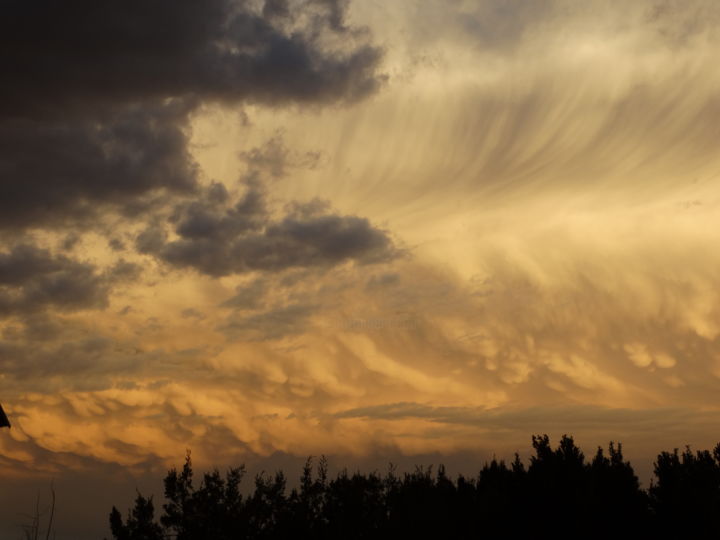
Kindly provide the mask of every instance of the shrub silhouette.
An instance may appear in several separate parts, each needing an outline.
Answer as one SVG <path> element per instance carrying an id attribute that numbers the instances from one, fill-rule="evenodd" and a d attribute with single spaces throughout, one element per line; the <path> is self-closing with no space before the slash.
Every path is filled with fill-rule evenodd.
<path id="1" fill-rule="evenodd" d="M 240 493 L 245 467 L 230 468 L 223 477 L 217 469 L 203 475 L 199 483 L 194 483 L 192 463 L 189 452 L 181 470 L 171 469 L 164 480 L 165 500 L 159 522 L 155 520 L 153 500 L 139 494 L 125 522 L 115 506 L 110 515 L 110 527 L 114 540 L 155 540 L 166 537 L 181 540 L 280 539 L 371 539 L 434 538 L 461 539 L 502 538 L 556 538 L 560 536 L 586 538 L 627 537 L 646 538 L 717 537 L 720 532 L 720 445 L 710 451 L 661 452 L 655 464 L 655 479 L 647 492 L 643 491 L 630 463 L 624 459 L 621 444 L 610 443 L 606 452 L 602 447 L 588 460 L 572 438 L 564 435 L 554 449 L 547 435 L 532 436 L 533 454 L 526 468 L 517 454 L 510 464 L 494 459 L 483 466 L 476 478 L 448 478 L 444 467 L 418 467 L 412 472 L 399 475 L 392 464 L 386 474 L 342 471 L 329 479 L 327 460 L 323 457 L 315 464 L 308 458 L 297 487 L 288 492 L 284 473 L 256 475 L 252 491 L 245 497 Z"/>
<path id="2" fill-rule="evenodd" d="M 163 540 L 163 530 L 154 520 L 154 508 L 151 497 L 147 499 L 138 493 L 134 507 L 130 512 L 126 523 L 124 523 L 119 511 L 113 506 L 110 516 L 110 526 L 113 537 L 118 540 Z"/>
<path id="3" fill-rule="evenodd" d="M 672 452 L 662 452 L 655 463 L 654 472 L 657 481 L 652 484 L 649 490 L 650 503 L 659 526 L 670 535 L 705 535 L 717 538 L 720 534 L 720 443 L 712 453 L 708 451 L 697 451 L 694 455 L 689 447 L 680 455 L 677 448 Z"/>
<path id="4" fill-rule="evenodd" d="M 180 472 L 173 468 L 168 473 L 164 481 L 166 503 L 163 505 L 164 513 L 160 520 L 164 528 L 178 540 L 194 540 L 198 539 L 217 540 L 246 537 L 248 530 L 247 511 L 253 512 L 255 521 L 262 515 L 261 511 L 243 500 L 239 487 L 245 473 L 245 467 L 231 468 L 223 479 L 217 469 L 204 475 L 199 487 L 194 489 L 191 457 L 189 451 L 186 456 L 185 464 Z M 262 487 L 256 487 L 255 498 L 262 497 Z M 260 527 L 263 523 L 255 523 L 255 527 Z M 285 490 L 283 485 L 280 491 Z"/>

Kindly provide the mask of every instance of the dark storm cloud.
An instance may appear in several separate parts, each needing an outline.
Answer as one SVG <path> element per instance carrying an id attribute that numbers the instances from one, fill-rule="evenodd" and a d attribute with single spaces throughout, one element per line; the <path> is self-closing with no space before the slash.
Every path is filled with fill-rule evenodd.
<path id="1" fill-rule="evenodd" d="M 141 252 L 152 254 L 177 268 L 191 268 L 212 276 L 218 276 L 255 271 L 280 271 L 291 268 L 314 267 L 326 267 L 351 260 L 364 264 L 388 261 L 400 254 L 386 232 L 374 227 L 366 218 L 322 212 L 299 211 L 291 213 L 278 220 L 274 220 L 264 205 L 262 194 L 251 187 L 242 199 L 230 208 L 206 202 L 195 202 L 179 210 L 175 231 L 179 239 L 167 242 L 165 232 L 158 227 L 147 229 L 138 237 L 136 245 Z"/>
<path id="2" fill-rule="evenodd" d="M 93 264 L 75 260 L 63 255 L 54 255 L 49 251 L 30 244 L 19 244 L 4 252 L 0 252 L 0 317 L 11 315 L 28 315 L 45 311 L 51 308 L 63 312 L 107 307 L 110 290 L 114 284 L 134 281 L 141 275 L 141 269 L 139 265 L 121 259 L 100 273 Z"/>
<path id="3" fill-rule="evenodd" d="M 6 252 L 0 252 L 0 316 L 16 313 L 31 313 L 51 307 L 64 311 L 103 307 L 107 305 L 110 280 L 105 276 L 97 273 L 92 265 L 70 259 L 64 256 L 53 256 L 49 251 L 29 245 L 19 245 Z M 115 269 L 126 276 L 129 269 L 126 263 Z"/>
<path id="4" fill-rule="evenodd" d="M 84 118 L 0 118 L 0 227 L 29 226 L 40 223 L 56 224 L 69 223 L 95 214 L 99 202 L 131 208 L 138 203 L 135 199 L 159 189 L 188 192 L 195 187 L 195 167 L 186 148 L 187 140 L 181 128 L 185 110 L 171 105 L 146 106 L 127 107 Z"/>
<path id="5" fill-rule="evenodd" d="M 201 103 L 211 101 L 232 102 L 249 101 L 274 105 L 297 103 L 321 104 L 359 99 L 376 90 L 382 79 L 376 72 L 381 52 L 357 38 L 358 33 L 344 26 L 344 2 L 327 1 L 269 2 L 264 11 L 242 0 L 78 1 L 64 4 L 46 0 L 4 0 L 0 22 L 0 58 L 6 74 L 0 92 L 0 229 L 72 223 L 107 206 L 134 213 L 147 209 L 151 195 L 161 192 L 188 192 L 196 189 L 196 167 L 188 153 L 187 116 Z"/>
<path id="6" fill-rule="evenodd" d="M 171 240 L 163 224 L 156 220 L 136 237 L 136 248 L 142 253 L 152 255 L 173 266 L 180 268 L 192 268 L 202 273 L 217 277 L 255 271 L 281 271 L 292 268 L 328 267 L 351 260 L 361 264 L 384 262 L 397 257 L 400 253 L 386 232 L 372 225 L 365 217 L 335 214 L 327 201 L 315 199 L 303 203 L 294 201 L 285 206 L 282 213 L 275 212 L 269 204 L 268 183 L 285 175 L 288 165 L 288 153 L 280 136 L 276 135 L 263 145 L 241 154 L 248 168 L 241 181 L 244 192 L 233 199 L 223 184 L 215 183 L 199 191 L 194 200 L 177 204 L 168 218 L 177 238 Z"/>
<path id="7" fill-rule="evenodd" d="M 3 64 L 16 73 L 0 89 L 0 98 L 6 115 L 43 114 L 58 103 L 64 106 L 85 108 L 94 103 L 113 103 L 172 97 L 193 97 L 232 100 L 245 99 L 272 104 L 296 101 L 315 103 L 360 98 L 377 89 L 380 80 L 375 72 L 380 54 L 377 49 L 365 44 L 328 48 L 323 43 L 328 33 L 345 35 L 345 43 L 352 43 L 354 33 L 344 26 L 345 2 L 334 0 L 308 0 L 269 3 L 265 12 L 255 9 L 256 3 L 239 0 L 163 0 L 145 1 L 81 0 L 69 3 L 59 3 L 48 0 L 14 0 L 2 2 L 3 16 L 0 26 Z"/>
<path id="8" fill-rule="evenodd" d="M 226 242 L 208 238 L 192 239 L 186 238 L 166 244 L 157 255 L 165 261 L 179 267 L 191 267 L 201 272 L 214 276 L 220 276 L 257 270 L 278 271 L 295 267 L 328 266 L 352 259 L 366 263 L 387 261 L 396 255 L 389 238 L 383 231 L 373 228 L 367 219 L 354 216 L 325 215 L 303 220 L 289 217 L 271 225 L 261 232 L 253 232 L 233 238 Z"/>

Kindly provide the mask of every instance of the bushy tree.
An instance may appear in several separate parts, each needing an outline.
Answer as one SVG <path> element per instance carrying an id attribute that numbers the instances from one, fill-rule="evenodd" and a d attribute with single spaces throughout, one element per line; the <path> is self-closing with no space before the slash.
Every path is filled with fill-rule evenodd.
<path id="1" fill-rule="evenodd" d="M 720 444 L 712 451 L 661 452 L 655 465 L 655 479 L 648 493 L 643 491 L 630 463 L 624 459 L 621 445 L 610 442 L 607 452 L 601 447 L 589 461 L 570 436 L 563 436 L 555 448 L 547 435 L 532 436 L 533 453 L 527 469 L 517 454 L 510 464 L 494 458 L 483 466 L 476 478 L 449 478 L 444 467 L 418 467 L 412 472 L 399 475 L 392 464 L 386 474 L 342 471 L 329 479 L 327 459 L 321 458 L 315 466 L 312 457 L 305 464 L 297 487 L 288 492 L 284 473 L 256 475 L 252 492 L 244 498 L 240 491 L 245 467 L 230 468 L 224 476 L 217 470 L 205 473 L 197 484 L 189 452 L 181 470 L 170 469 L 164 481 L 166 503 L 159 523 L 155 522 L 153 500 L 139 494 L 125 521 L 114 506 L 109 519 L 114 540 L 189 540 L 354 539 L 440 538 L 449 539 L 504 538 L 555 538 L 559 535 L 593 539 L 613 536 L 645 538 L 719 537 L 720 533 Z"/>
<path id="2" fill-rule="evenodd" d="M 651 506 L 661 529 L 674 534 L 686 535 L 691 534 L 704 537 L 720 537 L 720 444 L 712 451 L 698 451 L 694 453 L 688 447 L 680 454 L 677 448 L 672 452 L 659 453 L 654 469 L 656 480 L 651 486 L 649 491 Z"/>
<path id="3" fill-rule="evenodd" d="M 117 540 L 163 540 L 163 529 L 154 521 L 154 506 L 152 501 L 152 497 L 146 498 L 138 493 L 134 506 L 130 511 L 126 522 L 124 522 L 120 513 L 117 508 L 113 507 L 110 516 L 110 526 L 113 537 Z"/>

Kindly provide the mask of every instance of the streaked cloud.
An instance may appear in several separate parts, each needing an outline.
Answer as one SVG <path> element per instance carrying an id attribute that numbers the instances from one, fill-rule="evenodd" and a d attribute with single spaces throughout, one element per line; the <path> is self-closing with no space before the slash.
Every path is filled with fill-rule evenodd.
<path id="1" fill-rule="evenodd" d="M 257 2 L 214 0 L 205 3 L 175 2 L 136 3 L 102 12 L 97 2 L 81 2 L 63 10 L 44 2 L 8 2 L 0 55 L 15 71 L 0 95 L 0 268 L 0 392 L 14 429 L 0 441 L 2 473 L 30 479 L 83 473 L 153 475 L 192 449 L 198 465 L 290 463 L 309 454 L 329 453 L 361 464 L 385 455 L 404 462 L 429 455 L 471 465 L 473 456 L 508 456 L 527 447 L 531 433 L 572 434 L 585 449 L 619 439 L 635 465 L 648 472 L 655 452 L 686 444 L 714 446 L 720 374 L 718 172 L 718 8 L 710 1 L 548 2 L 446 1 L 373 3 L 305 0 Z"/>

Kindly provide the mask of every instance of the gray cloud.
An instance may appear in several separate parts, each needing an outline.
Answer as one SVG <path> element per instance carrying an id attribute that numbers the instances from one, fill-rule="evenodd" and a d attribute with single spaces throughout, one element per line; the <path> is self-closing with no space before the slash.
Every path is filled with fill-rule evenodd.
<path id="1" fill-rule="evenodd" d="M 110 267 L 105 273 L 105 277 L 112 282 L 125 282 L 137 280 L 140 276 L 142 272 L 142 268 L 137 264 L 126 261 L 124 259 L 120 259 L 117 263 Z"/>
<path id="2" fill-rule="evenodd" d="M 138 249 L 152 254 L 178 268 L 193 268 L 212 277 L 259 270 L 276 271 L 300 267 L 327 267 L 350 260 L 363 264 L 387 261 L 399 255 L 386 232 L 376 228 L 364 217 L 328 214 L 305 217 L 291 215 L 277 221 L 268 221 L 262 229 L 248 230 L 246 216 L 232 209 L 221 215 L 204 214 L 203 224 L 210 233 L 198 233 L 198 228 L 186 226 L 189 222 L 184 222 L 176 231 L 181 237 L 177 240 L 149 247 L 147 240 L 149 236 L 157 237 L 157 232 L 147 231 L 138 239 Z"/>
<path id="3" fill-rule="evenodd" d="M 51 392 L 54 385 L 53 377 L 83 374 L 72 383 L 77 389 L 102 389 L 107 383 L 104 376 L 118 367 L 128 367 L 133 364 L 126 362 L 117 362 L 116 358 L 110 359 L 111 356 L 117 357 L 113 350 L 113 344 L 111 340 L 101 337 L 84 336 L 74 341 L 59 343 L 30 344 L 21 340 L 4 342 L 0 348 L 0 365 L 4 373 L 11 381 L 26 380 L 33 383 L 36 388 Z M 50 377 L 50 381 L 35 380 L 39 378 Z M 66 332 L 64 337 L 70 337 L 71 334 Z"/>
<path id="4" fill-rule="evenodd" d="M 221 304 L 221 307 L 237 309 L 254 309 L 258 308 L 267 291 L 267 285 L 262 279 L 257 279 L 246 285 L 237 286 L 235 295 Z"/>
<path id="5" fill-rule="evenodd" d="M 305 203 L 293 202 L 286 206 L 283 215 L 277 217 L 268 203 L 267 180 L 284 175 L 287 155 L 281 140 L 276 136 L 262 147 L 253 149 L 244 156 L 249 170 L 242 180 L 245 191 L 235 202 L 222 184 L 213 183 L 194 200 L 176 205 L 169 219 L 177 238 L 172 241 L 161 223 L 153 223 L 136 237 L 136 247 L 141 253 L 150 254 L 171 265 L 180 268 L 192 268 L 202 273 L 216 277 L 255 271 L 280 271 L 292 268 L 329 267 L 350 260 L 363 264 L 389 261 L 400 254 L 387 232 L 374 226 L 365 218 L 349 215 L 339 215 L 332 212 L 328 202 L 315 199 Z"/>
<path id="6" fill-rule="evenodd" d="M 264 311 L 246 316 L 236 315 L 230 318 L 228 322 L 219 329 L 232 339 L 240 339 L 246 341 L 262 341 L 278 339 L 288 336 L 302 333 L 308 329 L 309 319 L 317 310 L 320 306 L 300 303 L 294 303 L 286 305 L 278 306 Z"/>
<path id="7" fill-rule="evenodd" d="M 95 266 L 73 260 L 64 256 L 53 256 L 49 251 L 29 245 L 18 245 L 9 251 L 0 253 L 0 316 L 16 313 L 31 313 L 51 307 L 63 311 L 103 307 L 107 305 L 110 280 L 96 272 Z M 127 276 L 128 266 L 115 268 Z"/>
<path id="8" fill-rule="evenodd" d="M 0 227 L 6 228 L 42 224 L 63 225 L 94 216 L 99 209 L 98 204 L 114 206 L 132 212 L 143 206 L 142 198 L 159 190 L 188 193 L 195 188 L 196 169 L 186 149 L 187 140 L 182 130 L 186 109 L 167 105 L 121 107 L 86 118 L 10 118 L 0 116 L 0 192 Z"/>
<path id="9" fill-rule="evenodd" d="M 359 99 L 375 91 L 383 78 L 377 74 L 380 52 L 343 24 L 344 2 L 304 0 L 290 3 L 270 2 L 264 12 L 245 0 L 122 2 L 85 0 L 62 6 L 46 0 L 13 1 L 3 2 L 3 17 L 0 23 L 0 60 L 11 75 L 0 90 L 0 216 L 0 228 L 71 224 L 109 206 L 134 214 L 148 208 L 154 196 L 164 192 L 187 193 L 196 189 L 196 167 L 188 152 L 187 116 L 205 101 L 233 102 L 250 101 L 273 105 L 296 103 L 322 104 Z"/>
<path id="10" fill-rule="evenodd" d="M 0 370 L 3 374 L 0 389 L 8 401 L 20 399 L 24 392 L 39 392 L 45 394 L 100 391 L 113 387 L 118 380 L 128 384 L 149 376 L 154 380 L 165 379 L 170 372 L 183 379 L 189 370 L 191 378 L 196 378 L 194 363 L 199 355 L 208 353 L 203 350 L 175 350 L 171 353 L 161 348 L 143 345 L 142 339 L 135 336 L 122 337 L 104 332 L 91 323 L 85 323 L 62 314 L 29 313 L 20 314 L 2 329 L 0 343 Z"/>
<path id="11" fill-rule="evenodd" d="M 65 6 L 47 0 L 4 2 L 4 16 L 0 28 L 3 62 L 18 72 L 0 91 L 4 111 L 30 110 L 35 113 L 54 106 L 42 99 L 48 96 L 65 106 L 87 108 L 87 104 L 173 97 L 194 97 L 231 100 L 245 99 L 272 104 L 294 101 L 318 103 L 363 97 L 377 88 L 380 81 L 376 70 L 381 51 L 357 40 L 354 32 L 344 26 L 345 2 L 308 0 L 270 4 L 265 12 L 256 9 L 256 3 L 240 0 L 210 0 L 200 3 L 187 0 L 159 0 L 149 3 L 137 0 L 122 2 L 84 0 Z M 331 35 L 341 36 L 347 45 L 330 47 L 326 42 Z"/>
<path id="12" fill-rule="evenodd" d="M 123 241 L 118 238 L 109 238 L 108 243 L 109 247 L 114 251 L 122 251 L 125 249 L 125 245 Z"/>
<path id="13" fill-rule="evenodd" d="M 267 171 L 272 177 L 277 178 L 284 176 L 286 173 L 289 151 L 285 145 L 281 135 L 277 134 L 260 147 L 256 147 L 246 152 L 241 152 L 240 156 L 250 169 L 254 171 L 263 170 Z"/>

